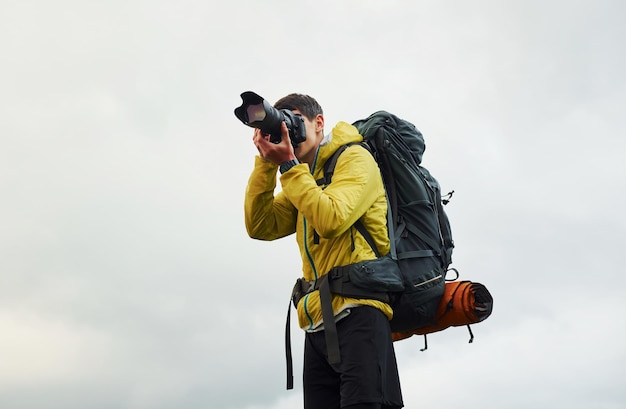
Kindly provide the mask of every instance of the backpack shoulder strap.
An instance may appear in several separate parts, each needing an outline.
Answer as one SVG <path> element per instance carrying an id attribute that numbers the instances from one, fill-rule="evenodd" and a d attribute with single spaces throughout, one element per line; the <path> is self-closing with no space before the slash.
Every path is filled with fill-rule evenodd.
<path id="1" fill-rule="evenodd" d="M 340 146 L 324 164 L 324 176 L 321 178 L 316 180 L 317 186 L 325 186 L 331 183 L 334 172 L 339 156 L 349 147 L 357 144 L 361 145 L 365 147 L 363 142 L 353 142 Z"/>
<path id="2" fill-rule="evenodd" d="M 334 172 L 339 156 L 349 147 L 353 145 L 360 145 L 376 158 L 376 157 L 371 147 L 368 142 L 363 141 L 361 142 L 355 142 L 346 144 L 337 149 L 329 159 L 324 163 L 324 176 L 321 178 L 316 180 L 317 186 L 326 186 L 331 183 Z M 371 248 L 377 257 L 382 257 L 373 238 L 360 219 L 355 222 L 354 226 L 364 238 Z M 393 229 L 393 220 L 390 204 L 389 197 L 387 197 L 388 206 L 388 210 L 387 214 L 388 218 L 388 228 Z M 395 241 L 393 238 L 392 230 L 390 230 L 391 253 L 393 258 L 396 259 Z"/>

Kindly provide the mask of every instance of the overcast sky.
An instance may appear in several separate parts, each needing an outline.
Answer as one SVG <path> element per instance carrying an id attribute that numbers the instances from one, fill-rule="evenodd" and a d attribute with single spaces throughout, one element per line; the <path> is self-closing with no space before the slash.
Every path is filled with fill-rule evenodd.
<path id="1" fill-rule="evenodd" d="M 256 152 L 251 142 L 252 132 L 232 115 L 243 91 L 253 90 L 272 102 L 290 92 L 310 93 L 324 106 L 327 132 L 340 120 L 352 122 L 382 108 L 413 122 L 426 136 L 424 163 L 446 191 L 456 192 L 447 209 L 456 243 L 453 263 L 463 278 L 485 283 L 495 298 L 493 316 L 472 328 L 477 339 L 470 345 L 466 328 L 454 328 L 429 336 L 429 350 L 420 352 L 424 340 L 414 337 L 395 344 L 406 408 L 517 408 L 626 409 L 626 309 L 623 255 L 626 242 L 625 141 L 626 4 L 620 1 L 404 1 L 396 0 L 207 1 L 84 1 L 0 0 L 0 407 L 4 409 L 286 409 L 302 407 L 302 332 L 293 325 L 296 388 L 286 392 L 283 333 L 290 291 L 302 268 L 294 237 L 266 243 L 248 239 L 243 223 L 243 195 Z"/>

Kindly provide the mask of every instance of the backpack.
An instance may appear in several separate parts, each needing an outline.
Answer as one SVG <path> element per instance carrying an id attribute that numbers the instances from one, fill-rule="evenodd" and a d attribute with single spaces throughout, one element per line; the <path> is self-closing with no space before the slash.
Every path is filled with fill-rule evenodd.
<path id="1" fill-rule="evenodd" d="M 423 135 L 413 124 L 385 111 L 379 111 L 354 124 L 373 154 L 379 166 L 387 194 L 390 216 L 388 226 L 391 245 L 391 257 L 398 262 L 404 284 L 404 290 L 395 296 L 391 303 L 395 315 L 390 323 L 392 332 L 407 332 L 434 323 L 434 316 L 445 289 L 445 276 L 451 262 L 454 245 L 449 220 L 443 208 L 439 182 L 421 164 L 425 146 Z M 341 154 L 341 149 L 335 154 Z"/>
<path id="2" fill-rule="evenodd" d="M 338 288 L 333 282 L 349 280 L 359 288 L 364 288 L 363 275 L 369 279 L 369 289 L 376 290 L 369 298 L 385 300 L 377 295 L 381 291 L 389 291 L 389 302 L 394 312 L 390 324 L 394 341 L 405 339 L 415 334 L 424 335 L 424 351 L 427 347 L 426 334 L 443 330 L 452 326 L 467 326 L 471 343 L 474 337 L 469 325 L 485 320 L 492 313 L 493 301 L 492 296 L 483 284 L 469 281 L 453 281 L 459 278 L 458 270 L 450 267 L 454 245 L 450 223 L 443 206 L 448 203 L 454 192 L 453 190 L 442 198 L 439 182 L 421 164 L 425 146 L 423 135 L 413 124 L 385 111 L 378 111 L 366 118 L 352 123 L 363 137 L 361 145 L 372 153 L 380 169 L 388 200 L 388 231 L 391 245 L 390 258 L 397 264 L 398 270 L 377 259 L 367 273 L 362 275 L 363 265 L 370 266 L 370 262 L 358 263 L 356 267 L 334 269 L 345 272 L 329 276 L 331 290 L 335 287 L 337 293 L 348 295 L 343 288 Z M 317 182 L 325 186 L 331 183 L 335 165 L 339 157 L 346 148 L 354 144 L 341 146 L 326 162 L 324 168 L 324 177 Z M 358 220 L 355 225 L 380 259 L 379 253 L 371 236 L 363 224 Z M 399 291 L 393 287 L 394 277 L 403 284 Z M 446 278 L 448 271 L 454 271 L 457 276 L 450 280 Z M 380 266 L 380 275 L 374 272 Z M 341 287 L 350 287 L 344 283 Z"/>
<path id="3" fill-rule="evenodd" d="M 368 150 L 374 157 L 380 169 L 388 200 L 388 219 L 387 224 L 391 249 L 389 255 L 381 257 L 373 239 L 359 219 L 354 226 L 363 236 L 378 258 L 346 266 L 337 266 L 312 284 L 299 278 L 294 287 L 291 300 L 296 307 L 300 298 L 310 291 L 319 289 L 322 308 L 329 363 L 340 362 L 338 342 L 331 303 L 331 293 L 358 298 L 376 299 L 389 303 L 395 313 L 390 323 L 393 341 L 405 339 L 417 334 L 424 335 L 453 326 L 467 325 L 473 342 L 473 336 L 469 324 L 480 322 L 491 314 L 493 299 L 484 285 L 468 281 L 456 281 L 459 271 L 450 268 L 454 245 L 449 220 L 443 208 L 452 196 L 453 190 L 442 198 L 439 183 L 421 164 L 425 146 L 423 135 L 413 124 L 385 111 L 377 111 L 367 118 L 352 123 L 363 137 L 363 142 L 348 144 L 339 148 L 324 164 L 324 177 L 317 181 L 319 186 L 330 185 L 338 158 L 347 147 L 357 144 Z M 288 389 L 293 387 L 289 332 L 290 308 L 287 317 L 286 334 Z M 451 281 L 446 280 L 447 271 L 455 271 L 456 277 Z"/>

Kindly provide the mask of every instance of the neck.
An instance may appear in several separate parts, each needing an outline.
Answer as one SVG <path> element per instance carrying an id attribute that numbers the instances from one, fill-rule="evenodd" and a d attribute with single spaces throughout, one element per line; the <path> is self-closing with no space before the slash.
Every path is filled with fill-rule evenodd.
<path id="1" fill-rule="evenodd" d="M 316 146 L 300 158 L 300 161 L 309 164 L 311 167 L 313 163 L 319 146 L 319 144 L 318 143 Z"/>
<path id="2" fill-rule="evenodd" d="M 318 149 L 324 138 L 323 132 L 321 132 L 316 135 L 316 141 L 315 145 L 308 150 L 308 151 L 298 158 L 300 161 L 308 164 L 312 166 L 316 156 Z"/>

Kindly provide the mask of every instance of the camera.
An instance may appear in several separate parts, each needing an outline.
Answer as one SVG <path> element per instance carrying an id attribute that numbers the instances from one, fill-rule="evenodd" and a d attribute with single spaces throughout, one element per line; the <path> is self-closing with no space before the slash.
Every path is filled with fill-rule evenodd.
<path id="1" fill-rule="evenodd" d="M 242 105 L 235 109 L 234 113 L 237 118 L 246 125 L 251 127 L 260 129 L 263 133 L 270 135 L 270 142 L 277 144 L 282 141 L 281 123 L 285 122 L 288 130 L 291 143 L 294 148 L 306 140 L 306 131 L 304 121 L 301 115 L 297 114 L 287 109 L 283 109 L 279 110 L 275 108 L 263 98 L 255 93 L 250 91 L 241 93 Z"/>

